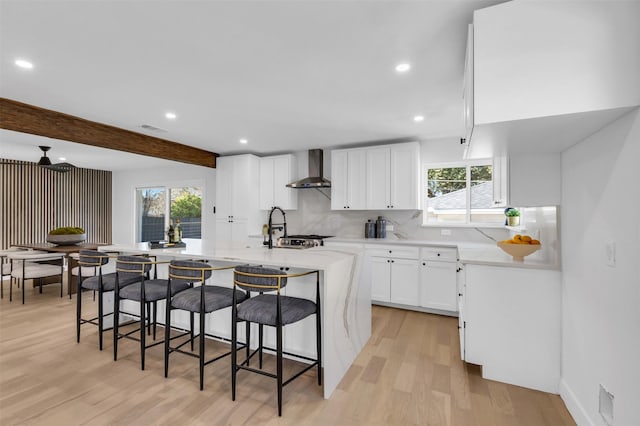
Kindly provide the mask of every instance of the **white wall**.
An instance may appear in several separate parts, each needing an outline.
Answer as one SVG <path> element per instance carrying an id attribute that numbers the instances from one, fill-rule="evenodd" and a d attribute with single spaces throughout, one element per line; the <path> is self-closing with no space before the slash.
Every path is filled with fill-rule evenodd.
<path id="1" fill-rule="evenodd" d="M 113 202 L 112 223 L 113 227 L 112 240 L 114 244 L 127 244 L 134 243 L 136 238 L 135 222 L 136 188 L 160 186 L 198 186 L 203 187 L 203 193 L 202 232 L 203 238 L 213 239 L 215 230 L 215 217 L 212 212 L 215 201 L 215 169 L 198 166 L 176 163 L 175 166 L 151 169 L 140 169 L 124 171 L 114 171 L 112 175 L 112 198 Z"/>
<path id="2" fill-rule="evenodd" d="M 562 372 L 561 394 L 578 424 L 605 425 L 598 412 L 598 391 L 600 383 L 614 395 L 614 424 L 622 426 L 640 425 L 640 195 L 638 170 L 640 166 L 640 116 L 637 109 L 564 152 L 562 156 L 562 206 L 563 320 Z M 616 267 L 607 266 L 606 245 L 609 241 L 616 244 Z"/>

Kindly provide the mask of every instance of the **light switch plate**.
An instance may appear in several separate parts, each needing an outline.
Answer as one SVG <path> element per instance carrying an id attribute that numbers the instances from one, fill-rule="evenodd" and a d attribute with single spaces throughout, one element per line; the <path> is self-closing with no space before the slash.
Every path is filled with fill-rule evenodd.
<path id="1" fill-rule="evenodd" d="M 451 234 L 451 230 L 449 229 L 441 229 L 441 235 L 444 236 L 450 236 Z"/>
<path id="2" fill-rule="evenodd" d="M 614 267 L 615 267 L 616 263 L 616 246 L 615 242 L 611 241 L 606 244 L 606 246 L 607 266 Z"/>

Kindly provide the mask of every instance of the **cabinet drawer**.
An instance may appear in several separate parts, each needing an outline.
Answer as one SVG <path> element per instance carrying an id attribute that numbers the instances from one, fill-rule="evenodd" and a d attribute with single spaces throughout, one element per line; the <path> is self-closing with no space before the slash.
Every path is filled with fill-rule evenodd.
<path id="1" fill-rule="evenodd" d="M 424 246 L 421 250 L 421 259 L 425 260 L 448 261 L 457 261 L 457 248 L 435 247 L 431 247 L 425 248 Z"/>
<path id="2" fill-rule="evenodd" d="M 405 258 L 408 259 L 418 259 L 419 255 L 419 247 L 393 246 L 377 246 L 369 245 L 365 247 L 367 248 L 366 252 L 368 256 L 383 257 Z"/>

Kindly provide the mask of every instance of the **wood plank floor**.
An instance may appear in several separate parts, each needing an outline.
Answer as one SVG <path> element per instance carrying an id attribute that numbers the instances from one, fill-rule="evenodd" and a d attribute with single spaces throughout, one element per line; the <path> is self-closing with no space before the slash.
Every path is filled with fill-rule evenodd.
<path id="1" fill-rule="evenodd" d="M 330 399 L 324 400 L 314 374 L 308 372 L 284 388 L 283 417 L 277 417 L 275 382 L 268 378 L 246 372 L 239 372 L 237 401 L 231 401 L 229 358 L 205 367 L 205 391 L 199 392 L 197 359 L 177 354 L 171 357 L 169 379 L 163 377 L 163 345 L 147 350 L 146 371 L 139 370 L 139 345 L 126 339 L 119 344 L 119 361 L 112 361 L 112 333 L 108 331 L 105 337 L 105 348 L 101 353 L 97 347 L 97 327 L 83 326 L 81 344 L 75 343 L 75 299 L 60 298 L 56 286 L 48 286 L 41 295 L 35 289 L 27 288 L 26 304 L 9 303 L 7 296 L 0 303 L 0 424 L 57 425 L 150 425 L 161 424 L 184 425 L 239 425 L 244 424 L 303 425 L 363 425 L 558 426 L 575 424 L 559 396 L 482 379 L 478 368 L 460 361 L 456 318 L 378 307 L 373 308 L 372 337 Z M 228 345 L 212 341 L 207 343 L 207 354 L 226 351 Z M 90 294 L 85 294 L 84 306 L 95 310 Z M 286 367 L 289 372 L 300 365 L 288 360 Z M 273 357 L 268 357 L 267 365 L 273 366 Z"/>

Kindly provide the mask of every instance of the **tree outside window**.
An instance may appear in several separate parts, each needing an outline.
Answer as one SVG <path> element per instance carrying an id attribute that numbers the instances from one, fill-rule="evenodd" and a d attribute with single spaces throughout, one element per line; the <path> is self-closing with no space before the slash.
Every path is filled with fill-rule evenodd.
<path id="1" fill-rule="evenodd" d="M 426 197 L 425 224 L 440 224 L 499 223 L 504 220 L 501 209 L 493 209 L 493 194 L 492 165 L 485 163 L 476 164 L 458 164 L 427 167 Z"/>

